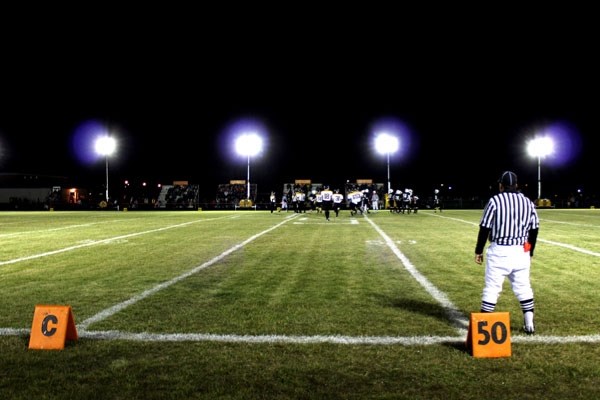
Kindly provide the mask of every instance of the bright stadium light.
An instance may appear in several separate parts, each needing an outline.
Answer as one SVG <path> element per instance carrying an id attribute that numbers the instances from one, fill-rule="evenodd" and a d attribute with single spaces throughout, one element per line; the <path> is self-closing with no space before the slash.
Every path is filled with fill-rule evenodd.
<path id="1" fill-rule="evenodd" d="M 105 156 L 106 180 L 105 196 L 107 204 L 109 200 L 109 184 L 108 161 L 108 157 L 113 154 L 116 148 L 116 143 L 115 139 L 107 135 L 98 138 L 95 143 L 95 148 L 96 152 L 100 155 Z"/>
<path id="2" fill-rule="evenodd" d="M 257 133 L 253 132 L 249 132 L 240 135 L 236 142 L 236 150 L 239 155 L 247 156 L 247 199 L 250 200 L 250 157 L 259 154 L 262 149 L 262 139 Z"/>
<path id="3" fill-rule="evenodd" d="M 541 158 L 551 155 L 554 151 L 554 144 L 551 138 L 547 137 L 539 137 L 529 141 L 527 149 L 530 156 L 537 157 L 538 165 L 538 200 L 541 200 Z"/>
<path id="4" fill-rule="evenodd" d="M 398 138 L 394 136 L 384 132 L 377 135 L 375 141 L 375 147 L 377 151 L 381 154 L 387 154 L 387 171 L 388 193 L 389 193 L 391 189 L 390 172 L 390 154 L 395 153 L 399 148 L 399 142 Z"/>

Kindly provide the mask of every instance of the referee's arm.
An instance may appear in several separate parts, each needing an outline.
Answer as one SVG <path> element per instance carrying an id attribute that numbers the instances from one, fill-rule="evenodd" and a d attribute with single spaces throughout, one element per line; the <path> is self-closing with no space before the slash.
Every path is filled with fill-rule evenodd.
<path id="1" fill-rule="evenodd" d="M 528 233 L 528 242 L 530 245 L 530 257 L 533 257 L 535 247 L 537 239 L 539 228 L 534 228 L 536 229 L 530 229 Z"/>
<path id="2" fill-rule="evenodd" d="M 491 229 L 480 225 L 475 252 L 475 263 L 481 264 L 483 260 L 483 253 L 485 245 L 490 233 Z"/>

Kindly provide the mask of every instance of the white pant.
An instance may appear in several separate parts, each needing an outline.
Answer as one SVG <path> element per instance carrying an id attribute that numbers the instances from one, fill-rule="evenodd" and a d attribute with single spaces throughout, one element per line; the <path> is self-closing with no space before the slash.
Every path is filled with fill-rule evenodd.
<path id="1" fill-rule="evenodd" d="M 530 281 L 530 274 L 531 258 L 529 252 L 525 252 L 522 245 L 510 246 L 504 246 L 491 243 L 487 250 L 486 255 L 485 285 L 482 296 L 482 301 L 494 304 L 496 304 L 502 289 L 503 284 L 506 277 L 508 278 L 515 296 L 519 301 L 528 300 L 533 298 L 533 292 Z"/>

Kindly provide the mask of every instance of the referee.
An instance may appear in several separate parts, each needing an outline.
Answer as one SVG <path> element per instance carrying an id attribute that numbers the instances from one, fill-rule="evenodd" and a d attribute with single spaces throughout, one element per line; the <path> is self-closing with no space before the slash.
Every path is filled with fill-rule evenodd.
<path id="1" fill-rule="evenodd" d="M 499 193 L 490 198 L 484 209 L 479 226 L 479 231 L 475 251 L 475 262 L 481 265 L 483 261 L 483 251 L 488 238 L 490 243 L 486 253 L 485 282 L 482 295 L 481 312 L 493 312 L 502 289 L 504 280 L 507 276 L 513 291 L 520 304 L 524 317 L 524 331 L 528 334 L 534 334 L 534 296 L 530 280 L 530 268 L 539 229 L 539 219 L 533 202 L 517 190 L 517 175 L 511 171 L 504 171 L 499 180 Z"/>

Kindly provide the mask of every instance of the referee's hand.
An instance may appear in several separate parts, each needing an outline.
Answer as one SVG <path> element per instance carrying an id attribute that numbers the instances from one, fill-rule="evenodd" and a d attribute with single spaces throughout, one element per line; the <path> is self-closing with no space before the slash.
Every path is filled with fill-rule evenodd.
<path id="1" fill-rule="evenodd" d="M 475 254 L 475 256 L 474 261 L 478 264 L 482 264 L 483 262 L 483 254 Z"/>

